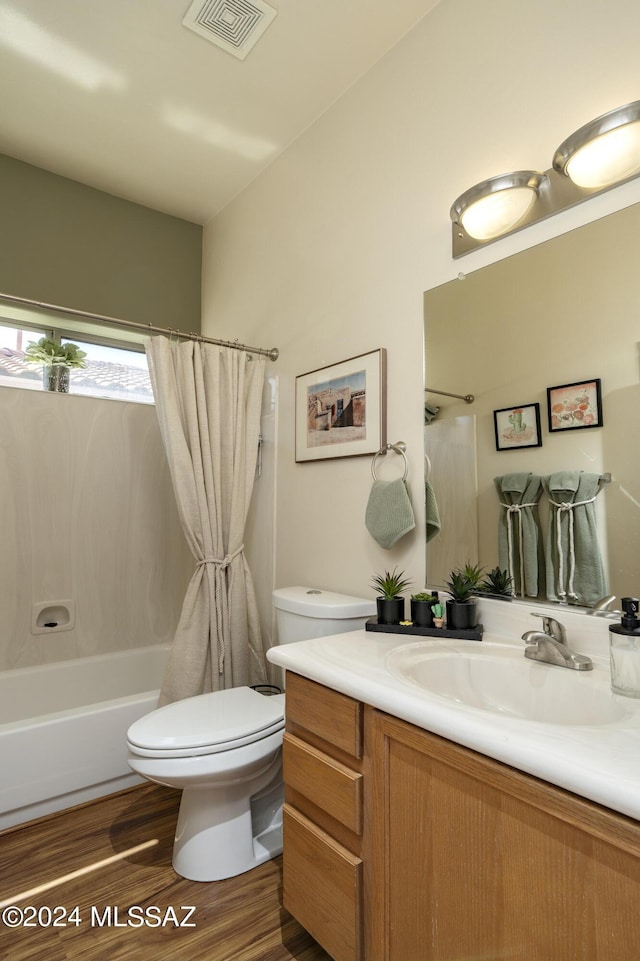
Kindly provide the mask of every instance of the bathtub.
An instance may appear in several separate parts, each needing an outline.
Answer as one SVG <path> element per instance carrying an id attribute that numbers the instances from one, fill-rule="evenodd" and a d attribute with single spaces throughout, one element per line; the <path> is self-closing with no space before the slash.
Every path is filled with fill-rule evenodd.
<path id="1" fill-rule="evenodd" d="M 0 672 L 0 830 L 139 783 L 141 779 L 133 774 L 127 763 L 126 731 L 133 722 L 156 707 L 169 645 L 155 645 L 149 647 Z"/>

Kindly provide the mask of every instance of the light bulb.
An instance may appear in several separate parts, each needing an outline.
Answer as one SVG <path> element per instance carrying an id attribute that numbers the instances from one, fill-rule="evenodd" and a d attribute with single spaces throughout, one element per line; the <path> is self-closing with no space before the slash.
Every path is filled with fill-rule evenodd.
<path id="1" fill-rule="evenodd" d="M 635 122 L 606 132 L 577 151 L 566 163 L 565 172 L 576 185 L 585 188 L 602 188 L 627 179 L 640 170 L 640 122 Z"/>
<path id="2" fill-rule="evenodd" d="M 529 211 L 536 198 L 536 190 L 529 187 L 512 187 L 489 195 L 474 202 L 460 215 L 460 222 L 469 236 L 479 240 L 489 240 L 500 236 L 515 227 Z"/>

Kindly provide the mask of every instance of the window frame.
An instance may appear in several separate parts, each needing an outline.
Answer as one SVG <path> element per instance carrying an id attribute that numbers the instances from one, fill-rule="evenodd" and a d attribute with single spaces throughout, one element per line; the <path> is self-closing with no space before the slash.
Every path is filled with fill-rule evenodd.
<path id="1" fill-rule="evenodd" d="M 18 311 L 6 310 L 5 306 L 0 303 L 0 327 L 34 332 L 34 340 L 42 336 L 62 341 L 67 340 L 144 354 L 145 350 L 143 340 L 150 336 L 144 332 L 138 333 L 130 332 L 129 337 L 112 337 L 103 333 L 96 322 L 79 320 L 77 323 L 65 316 L 62 323 L 57 323 L 49 312 L 40 322 L 34 317 L 35 311 L 26 311 L 22 308 Z M 141 400 L 137 397 L 126 398 L 114 396 L 88 393 L 83 392 L 76 395 L 91 397 L 97 399 L 121 401 L 148 405 L 154 405 L 153 395 L 149 400 Z M 15 384 L 9 385 L 0 382 L 0 387 L 13 386 L 17 388 L 40 389 L 16 380 Z"/>

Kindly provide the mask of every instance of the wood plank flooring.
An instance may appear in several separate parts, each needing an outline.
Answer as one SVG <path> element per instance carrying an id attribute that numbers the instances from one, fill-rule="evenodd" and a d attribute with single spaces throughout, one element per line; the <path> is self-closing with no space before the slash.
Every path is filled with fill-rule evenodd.
<path id="1" fill-rule="evenodd" d="M 170 860 L 180 792 L 149 784 L 0 833 L 0 960 L 7 961 L 170 961 L 332 961 L 326 953 L 281 906 L 281 858 L 275 859 L 245 874 L 226 881 L 204 883 L 187 881 L 174 873 Z M 22 911 L 22 925 L 12 928 L 17 912 L 3 914 L 9 904 Z"/>

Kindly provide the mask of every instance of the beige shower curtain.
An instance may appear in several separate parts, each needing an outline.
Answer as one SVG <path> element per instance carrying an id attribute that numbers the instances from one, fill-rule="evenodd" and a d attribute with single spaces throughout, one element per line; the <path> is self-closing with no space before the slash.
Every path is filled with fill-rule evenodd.
<path id="1" fill-rule="evenodd" d="M 265 682 L 265 662 L 252 579 L 244 552 L 243 536 L 255 477 L 265 357 L 249 357 L 244 351 L 192 341 L 173 343 L 164 337 L 154 337 L 145 343 L 156 407 L 182 527 L 197 564 L 186 593 L 160 696 L 161 705 L 212 690 Z"/>

